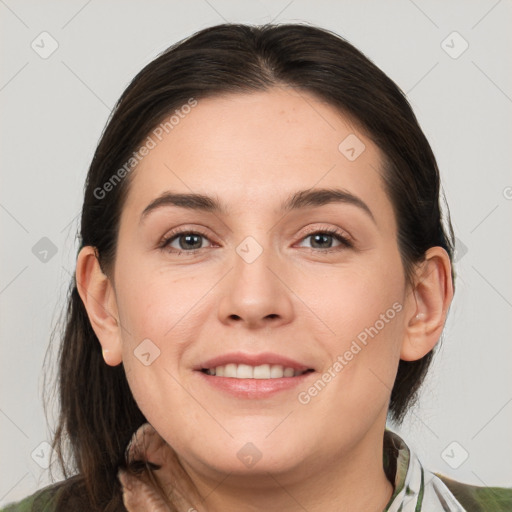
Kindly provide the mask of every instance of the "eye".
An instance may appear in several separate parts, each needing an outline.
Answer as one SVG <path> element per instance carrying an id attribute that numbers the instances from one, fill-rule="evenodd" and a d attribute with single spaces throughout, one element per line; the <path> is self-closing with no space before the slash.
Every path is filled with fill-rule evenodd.
<path id="1" fill-rule="evenodd" d="M 327 252 L 332 252 L 323 250 L 324 249 L 332 249 L 335 251 L 353 247 L 353 244 L 345 234 L 339 230 L 335 229 L 323 229 L 312 232 L 302 239 L 303 240 L 311 239 L 312 249 L 316 251 Z M 339 245 L 333 248 L 333 239 L 339 242 Z"/>
<path id="2" fill-rule="evenodd" d="M 166 237 L 164 237 L 159 245 L 160 249 L 179 255 L 183 253 L 194 254 L 207 246 L 202 244 L 206 240 L 211 242 L 207 235 L 199 231 L 186 230 L 178 231 L 170 232 Z M 353 247 L 353 243 L 342 231 L 335 229 L 323 229 L 314 231 L 303 238 L 303 241 L 311 238 L 312 250 L 322 252 L 331 252 Z M 338 246 L 333 246 L 333 240 L 338 242 Z"/>
<path id="3" fill-rule="evenodd" d="M 180 254 L 183 252 L 192 253 L 192 254 L 204 248 L 203 243 L 204 239 L 209 240 L 205 234 L 198 231 L 187 231 L 174 231 L 166 236 L 159 245 L 160 250 L 161 249 Z"/>

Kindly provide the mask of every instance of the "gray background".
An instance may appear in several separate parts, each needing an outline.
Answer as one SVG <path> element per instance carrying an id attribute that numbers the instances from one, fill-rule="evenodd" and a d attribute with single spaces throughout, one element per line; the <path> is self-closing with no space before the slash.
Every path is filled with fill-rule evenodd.
<path id="1" fill-rule="evenodd" d="M 58 321 L 75 261 L 77 220 L 85 175 L 97 142 L 112 107 L 133 76 L 168 45 L 200 29 L 226 21 L 253 23 L 304 21 L 328 28 L 347 38 L 383 69 L 406 93 L 437 156 L 458 242 L 456 294 L 443 341 L 419 403 L 399 431 L 416 451 L 427 468 L 476 485 L 512 485 L 512 414 L 511 329 L 512 288 L 510 223 L 512 210 L 511 150 L 512 74 L 510 70 L 512 2 L 506 0 L 472 1 L 237 1 L 228 0 L 160 1 L 75 1 L 61 2 L 0 0 L 1 67 L 0 88 L 2 155 L 1 162 L 0 217 L 1 234 L 0 299 L 1 380 L 0 411 L 1 446 L 0 505 L 22 497 L 49 483 L 46 466 L 50 437 L 43 413 L 41 394 L 43 360 L 52 329 Z M 49 36 L 39 36 L 46 30 L 58 44 L 56 52 L 44 59 L 37 53 L 51 49 Z"/>

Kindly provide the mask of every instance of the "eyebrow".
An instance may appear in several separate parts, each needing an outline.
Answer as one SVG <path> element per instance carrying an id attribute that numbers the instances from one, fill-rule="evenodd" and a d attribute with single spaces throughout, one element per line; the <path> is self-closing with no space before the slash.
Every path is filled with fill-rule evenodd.
<path id="1" fill-rule="evenodd" d="M 331 188 L 323 188 L 321 189 L 313 189 L 303 190 L 293 193 L 281 206 L 281 212 L 286 213 L 295 210 L 304 209 L 310 207 L 318 207 L 335 203 L 349 204 L 357 207 L 366 213 L 372 220 L 375 224 L 375 218 L 372 212 L 368 206 L 362 199 L 343 189 Z M 226 205 L 214 197 L 195 193 L 175 193 L 166 191 L 146 206 L 141 215 L 141 222 L 152 212 L 159 208 L 173 206 L 188 209 L 221 214 L 226 215 L 228 211 Z"/>

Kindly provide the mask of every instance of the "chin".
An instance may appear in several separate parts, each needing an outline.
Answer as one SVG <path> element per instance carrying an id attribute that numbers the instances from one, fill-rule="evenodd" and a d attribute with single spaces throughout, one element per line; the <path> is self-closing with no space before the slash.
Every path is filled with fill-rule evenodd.
<path id="1" fill-rule="evenodd" d="M 261 432 L 272 432 L 266 428 L 263 430 L 254 429 L 257 434 L 253 437 L 249 432 L 239 435 L 234 435 L 234 439 L 230 438 L 227 442 L 215 445 L 215 439 L 209 440 L 205 439 L 203 443 L 208 443 L 210 456 L 205 459 L 204 451 L 196 454 L 211 468 L 224 473 L 230 473 L 240 475 L 263 475 L 287 472 L 303 462 L 304 451 L 296 448 L 304 443 L 292 436 L 279 435 L 275 432 L 266 438 Z M 274 428 L 277 423 L 273 423 Z"/>

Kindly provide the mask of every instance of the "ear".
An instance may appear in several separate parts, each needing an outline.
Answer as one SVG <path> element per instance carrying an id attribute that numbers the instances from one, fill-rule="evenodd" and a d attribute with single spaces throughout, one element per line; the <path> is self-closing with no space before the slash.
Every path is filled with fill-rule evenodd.
<path id="1" fill-rule="evenodd" d="M 426 252 L 425 259 L 417 268 L 414 285 L 412 289 L 406 319 L 406 333 L 402 344 L 400 358 L 407 361 L 412 361 L 420 359 L 434 348 L 440 338 L 446 319 L 447 313 L 453 297 L 453 284 L 451 274 L 451 263 L 447 252 L 442 247 L 432 247 Z"/>
<path id="2" fill-rule="evenodd" d="M 115 366 L 122 362 L 122 350 L 120 326 L 118 319 L 118 312 L 115 294 L 110 280 L 103 272 L 100 267 L 95 248 L 91 246 L 85 246 L 80 251 L 77 259 L 76 272 L 76 282 L 78 291 L 86 309 L 92 327 L 103 349 L 103 358 L 108 365 Z"/>

